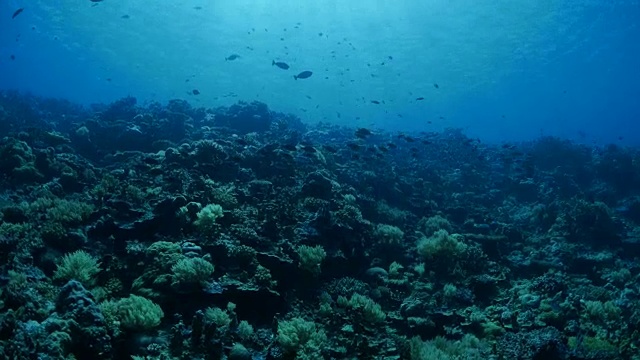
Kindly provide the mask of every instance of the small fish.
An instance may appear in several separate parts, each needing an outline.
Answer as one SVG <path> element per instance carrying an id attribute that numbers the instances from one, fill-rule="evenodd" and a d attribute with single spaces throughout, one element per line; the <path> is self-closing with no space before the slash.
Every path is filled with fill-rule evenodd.
<path id="1" fill-rule="evenodd" d="M 301 72 L 297 75 L 295 75 L 293 76 L 295 80 L 300 79 L 305 79 L 311 77 L 313 73 L 312 71 L 304 71 L 302 72 Z"/>
<path id="2" fill-rule="evenodd" d="M 334 147 L 330 145 L 323 145 L 323 149 L 324 149 L 330 153 L 336 153 L 337 151 L 338 150 Z"/>
<path id="3" fill-rule="evenodd" d="M 281 69 L 286 70 L 290 68 L 290 66 L 284 62 L 275 62 L 275 60 L 272 60 L 272 66 L 274 66 L 274 65 Z"/>
<path id="4" fill-rule="evenodd" d="M 127 14 L 123 15 L 120 17 L 123 19 L 128 19 L 131 17 Z"/>
<path id="5" fill-rule="evenodd" d="M 199 95 L 200 93 L 201 92 L 197 89 L 193 89 L 192 91 L 193 95 Z"/>
<path id="6" fill-rule="evenodd" d="M 381 104 L 381 102 L 376 100 L 371 100 L 371 103 L 376 104 Z"/>
<path id="7" fill-rule="evenodd" d="M 240 55 L 235 54 L 231 54 L 231 55 L 225 58 L 225 61 L 232 61 L 240 58 Z"/>
<path id="8" fill-rule="evenodd" d="M 16 10 L 15 11 L 12 16 L 12 19 L 14 19 L 20 14 L 24 11 L 24 8 L 19 8 Z"/>
<path id="9" fill-rule="evenodd" d="M 372 135 L 372 132 L 368 129 L 364 128 L 360 128 L 356 130 L 355 135 L 357 137 L 362 139 Z"/>
<path id="10" fill-rule="evenodd" d="M 89 1 L 96 3 L 101 2 L 104 0 L 91 0 Z"/>
<path id="11" fill-rule="evenodd" d="M 436 83 L 433 84 L 436 89 L 439 89 L 439 85 Z"/>
<path id="12" fill-rule="evenodd" d="M 416 101 L 421 101 L 425 99 L 424 97 L 418 97 L 417 96 Z"/>
<path id="13" fill-rule="evenodd" d="M 15 58 L 15 55 L 11 54 L 13 55 L 10 55 L 10 59 L 13 60 L 15 60 L 16 56 Z"/>
<path id="14" fill-rule="evenodd" d="M 302 148 L 304 152 L 310 153 L 314 153 L 318 151 L 314 148 L 316 147 L 310 146 L 303 146 Z"/>

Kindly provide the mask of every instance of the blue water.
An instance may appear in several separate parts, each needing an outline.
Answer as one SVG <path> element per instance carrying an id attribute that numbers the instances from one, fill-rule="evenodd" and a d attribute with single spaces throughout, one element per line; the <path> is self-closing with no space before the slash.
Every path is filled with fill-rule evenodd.
<path id="1" fill-rule="evenodd" d="M 450 127 L 463 128 L 467 134 L 489 141 L 523 140 L 552 134 L 585 143 L 640 145 L 640 30 L 638 23 L 640 8 L 639 1 L 464 0 L 349 1 L 249 0 L 219 1 L 103 1 L 96 4 L 88 0 L 13 0 L 0 2 L 0 89 L 14 89 L 46 96 L 60 97 L 84 104 L 112 101 L 131 94 L 141 103 L 182 97 L 196 106 L 216 107 L 244 100 L 261 100 L 277 111 L 294 113 L 307 122 L 323 121 L 390 129 L 415 130 L 439 130 Z M 315 72 L 309 79 L 295 81 L 292 76 L 305 69 Z M 272 65 L 272 60 L 286 61 L 292 68 L 283 71 Z M 241 55 L 236 61 L 224 61 L 231 54 Z M 17 8 L 25 8 L 15 19 L 10 18 Z"/>

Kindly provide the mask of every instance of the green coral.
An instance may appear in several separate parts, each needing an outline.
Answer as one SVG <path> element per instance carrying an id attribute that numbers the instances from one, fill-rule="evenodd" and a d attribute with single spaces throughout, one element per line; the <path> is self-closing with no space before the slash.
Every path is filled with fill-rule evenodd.
<path id="1" fill-rule="evenodd" d="M 327 341 L 326 333 L 314 322 L 305 320 L 301 318 L 294 318 L 287 321 L 283 321 L 278 324 L 278 335 L 277 339 L 278 343 L 287 354 L 295 354 L 297 359 L 322 359 L 321 352 L 322 347 Z"/>
<path id="2" fill-rule="evenodd" d="M 349 300 L 342 296 L 338 297 L 337 304 L 342 307 L 349 309 L 349 314 L 355 314 L 362 320 L 370 325 L 384 322 L 386 318 L 386 315 L 381 306 L 369 297 L 360 294 L 354 293 Z"/>
<path id="3" fill-rule="evenodd" d="M 220 328 L 224 328 L 228 327 L 231 323 L 232 319 L 228 312 L 217 307 L 210 307 L 205 310 L 204 318 L 207 323 L 213 324 Z"/>
<path id="4" fill-rule="evenodd" d="M 587 358 L 593 358 L 597 357 L 606 358 L 614 358 L 620 355 L 617 347 L 609 341 L 599 337 L 589 336 L 585 336 L 581 339 L 574 337 L 568 337 L 568 348 L 575 352 L 578 352 L 582 354 Z"/>
<path id="5" fill-rule="evenodd" d="M 326 253 L 322 246 L 318 245 L 313 247 L 305 245 L 301 245 L 303 246 L 298 247 L 297 251 L 299 259 L 299 267 L 308 271 L 315 275 L 319 275 L 321 271 L 321 264 L 326 257 Z"/>
<path id="6" fill-rule="evenodd" d="M 448 232 L 452 232 L 452 226 L 450 222 L 445 218 L 439 215 L 437 215 L 427 218 L 423 217 L 418 223 L 418 228 L 427 236 L 431 236 L 436 232 L 440 230 L 444 230 Z"/>
<path id="7" fill-rule="evenodd" d="M 172 285 L 177 286 L 203 285 L 207 282 L 215 270 L 214 265 L 201 258 L 183 258 L 173 265 L 171 269 L 173 274 Z"/>
<path id="8" fill-rule="evenodd" d="M 20 206 L 23 210 L 30 218 L 35 219 L 43 217 L 46 221 L 66 225 L 77 225 L 82 223 L 89 218 L 94 209 L 93 205 L 79 201 L 73 200 L 60 199 L 50 196 L 41 197 L 31 203 L 23 202 Z"/>
<path id="9" fill-rule="evenodd" d="M 131 294 L 129 297 L 114 301 L 110 300 L 100 304 L 100 308 L 108 324 L 118 326 L 118 324 L 121 328 L 133 331 L 145 331 L 150 330 L 158 326 L 164 316 L 164 313 L 160 306 L 152 301 L 143 297 Z"/>
<path id="10" fill-rule="evenodd" d="M 236 332 L 239 338 L 244 341 L 248 341 L 253 337 L 254 333 L 254 329 L 252 325 L 247 321 L 243 320 L 239 322 L 237 327 Z"/>
<path id="11" fill-rule="evenodd" d="M 474 336 L 467 334 L 460 340 L 452 341 L 439 336 L 430 341 L 423 341 L 418 337 L 412 338 L 409 343 L 409 359 L 414 360 L 479 360 L 486 359 L 487 346 Z"/>
<path id="12" fill-rule="evenodd" d="M 460 258 L 467 250 L 467 245 L 462 240 L 462 236 L 457 234 L 450 235 L 446 230 L 438 230 L 429 237 L 423 237 L 418 244 L 418 251 L 423 258 L 428 261 L 438 258 Z"/>
<path id="13" fill-rule="evenodd" d="M 221 206 L 216 204 L 208 204 L 198 212 L 196 216 L 196 220 L 194 221 L 194 225 L 198 230 L 204 234 L 211 234 L 215 232 L 218 228 L 217 219 L 224 216 L 223 210 Z"/>
<path id="14" fill-rule="evenodd" d="M 95 277 L 100 271 L 100 264 L 97 259 L 88 254 L 87 252 L 80 250 L 64 256 L 58 265 L 57 269 L 54 274 L 54 279 L 59 279 L 65 281 L 76 280 L 89 287 L 95 285 Z"/>
<path id="15" fill-rule="evenodd" d="M 404 237 L 404 232 L 399 228 L 395 226 L 386 224 L 378 224 L 375 229 L 373 233 L 376 239 L 383 244 L 388 245 L 401 245 Z"/>

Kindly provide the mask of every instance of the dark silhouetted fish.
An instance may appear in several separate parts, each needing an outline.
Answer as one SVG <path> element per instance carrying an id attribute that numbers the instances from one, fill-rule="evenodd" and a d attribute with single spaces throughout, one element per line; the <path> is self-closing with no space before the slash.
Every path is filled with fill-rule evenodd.
<path id="1" fill-rule="evenodd" d="M 192 91 L 193 95 L 199 95 L 200 93 L 201 92 L 197 89 L 193 89 Z"/>
<path id="2" fill-rule="evenodd" d="M 274 65 L 280 68 L 281 69 L 286 70 L 290 68 L 289 65 L 284 62 L 275 62 L 275 60 L 272 60 L 272 66 L 274 66 Z"/>
<path id="3" fill-rule="evenodd" d="M 295 80 L 300 79 L 306 79 L 312 76 L 313 72 L 311 71 L 302 71 L 304 72 L 300 72 L 298 75 L 294 75 L 294 78 Z"/>
<path id="4" fill-rule="evenodd" d="M 363 138 L 363 139 L 373 134 L 372 133 L 369 129 L 364 128 L 360 128 L 356 130 L 355 135 L 355 136 L 359 138 Z"/>
<path id="5" fill-rule="evenodd" d="M 127 14 L 123 15 L 120 17 L 123 19 L 128 19 L 131 17 Z"/>
<path id="6" fill-rule="evenodd" d="M 89 1 L 96 3 L 101 2 L 104 0 L 91 0 Z"/>
<path id="7" fill-rule="evenodd" d="M 376 104 L 381 104 L 381 102 L 376 100 L 371 100 L 371 103 Z"/>
<path id="8" fill-rule="evenodd" d="M 10 59 L 13 60 L 15 60 L 16 56 L 15 58 L 15 55 L 11 54 L 13 55 L 10 55 Z"/>
<path id="9" fill-rule="evenodd" d="M 224 59 L 227 61 L 232 61 L 240 58 L 240 55 L 234 54 L 232 54 Z"/>
<path id="10" fill-rule="evenodd" d="M 323 145 L 323 149 L 324 149 L 329 152 L 332 153 L 336 153 L 337 151 L 338 150 L 334 147 L 330 145 Z"/>
<path id="11" fill-rule="evenodd" d="M 314 153 L 318 151 L 314 148 L 316 147 L 310 146 L 303 146 L 302 149 L 305 152 L 310 153 Z"/>
<path id="12" fill-rule="evenodd" d="M 440 88 L 438 87 L 440 86 L 436 83 L 433 84 L 436 89 Z"/>
<path id="13" fill-rule="evenodd" d="M 24 8 L 20 8 L 18 9 L 13 13 L 12 18 L 13 19 L 15 18 L 24 11 Z"/>
<path id="14" fill-rule="evenodd" d="M 420 97 L 416 98 L 416 101 L 420 101 L 426 99 L 423 97 Z"/>

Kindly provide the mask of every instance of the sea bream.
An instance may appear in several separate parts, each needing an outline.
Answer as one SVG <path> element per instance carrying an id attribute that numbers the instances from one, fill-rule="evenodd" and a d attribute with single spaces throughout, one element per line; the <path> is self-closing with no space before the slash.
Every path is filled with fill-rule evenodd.
<path id="1" fill-rule="evenodd" d="M 301 72 L 297 75 L 295 75 L 293 76 L 295 80 L 300 79 L 306 79 L 312 76 L 313 72 L 311 71 L 304 71 L 302 72 Z"/>
<path id="2" fill-rule="evenodd" d="M 286 70 L 288 70 L 290 67 L 287 63 L 283 62 L 277 62 L 274 60 L 272 60 L 272 66 L 276 66 L 281 69 Z"/>

